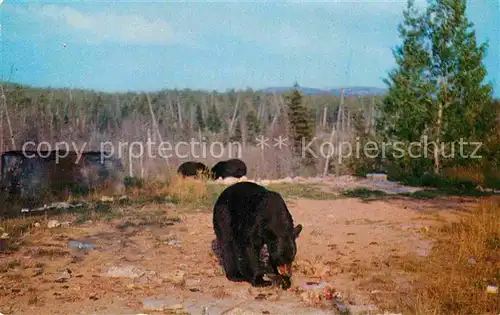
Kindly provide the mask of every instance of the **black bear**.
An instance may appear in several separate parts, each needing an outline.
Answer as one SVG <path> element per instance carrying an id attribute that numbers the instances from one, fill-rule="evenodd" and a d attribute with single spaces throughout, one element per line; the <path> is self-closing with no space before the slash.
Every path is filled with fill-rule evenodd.
<path id="1" fill-rule="evenodd" d="M 247 168 L 245 163 L 239 159 L 235 158 L 224 161 L 221 161 L 214 165 L 211 170 L 212 176 L 213 179 L 217 179 L 220 177 L 224 178 L 229 177 L 241 178 L 247 174 Z"/>
<path id="2" fill-rule="evenodd" d="M 279 193 L 269 190 L 262 186 L 251 182 L 238 182 L 226 188 L 217 199 L 214 207 L 213 222 L 216 240 L 221 251 L 222 264 L 228 279 L 232 281 L 249 281 L 254 287 L 271 286 L 272 282 L 263 279 L 264 272 L 261 268 L 260 261 L 261 250 L 265 244 L 269 254 L 268 265 L 281 280 L 282 288 L 287 290 L 291 284 L 291 266 L 297 252 L 296 239 L 302 230 L 301 223 L 294 227 L 293 219 L 283 199 Z"/>
<path id="3" fill-rule="evenodd" d="M 207 166 L 200 162 L 189 161 L 181 164 L 176 172 L 184 177 L 197 177 L 199 172 L 203 174 L 208 174 L 210 170 L 209 170 Z"/>

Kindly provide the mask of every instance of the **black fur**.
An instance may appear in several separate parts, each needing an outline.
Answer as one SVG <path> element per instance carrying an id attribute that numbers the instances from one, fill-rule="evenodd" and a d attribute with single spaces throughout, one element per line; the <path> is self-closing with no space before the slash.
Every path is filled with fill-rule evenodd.
<path id="1" fill-rule="evenodd" d="M 198 176 L 198 172 L 202 172 L 204 174 L 208 174 L 210 170 L 209 170 L 207 166 L 200 162 L 189 161 L 181 164 L 178 169 L 177 172 L 178 173 L 185 177 L 196 177 Z"/>
<path id="2" fill-rule="evenodd" d="M 213 179 L 217 179 L 220 177 L 224 178 L 231 177 L 240 178 L 247 175 L 247 167 L 245 163 L 239 159 L 235 158 L 224 161 L 221 161 L 214 165 L 211 170 L 212 176 Z"/>
<path id="3" fill-rule="evenodd" d="M 216 240 L 221 251 L 222 262 L 227 278 L 232 281 L 248 281 L 254 286 L 268 286 L 273 283 L 263 279 L 264 272 L 260 265 L 260 254 L 262 247 L 266 244 L 269 255 L 268 264 L 278 276 L 277 266 L 293 263 L 297 250 L 295 240 L 303 229 L 300 224 L 294 228 L 292 217 L 282 197 L 276 192 L 268 190 L 264 187 L 251 182 L 240 182 L 230 186 L 223 191 L 215 203 L 213 217 L 213 222 Z M 283 286 L 286 290 L 290 285 L 289 278 L 282 280 L 289 282 Z"/>

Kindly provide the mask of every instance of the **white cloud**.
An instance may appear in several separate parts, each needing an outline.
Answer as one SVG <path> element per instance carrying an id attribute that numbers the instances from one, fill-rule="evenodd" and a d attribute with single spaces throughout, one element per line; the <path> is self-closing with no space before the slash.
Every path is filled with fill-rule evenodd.
<path id="1" fill-rule="evenodd" d="M 75 30 L 83 32 L 86 40 L 90 42 L 114 41 L 123 43 L 138 44 L 162 44 L 172 42 L 174 39 L 173 32 L 166 21 L 159 19 L 147 19 L 142 16 L 134 14 L 124 14 L 106 13 L 102 12 L 96 13 L 85 13 L 66 6 L 44 5 L 40 9 L 35 11 L 38 16 L 60 23 L 60 27 L 70 27 Z"/>

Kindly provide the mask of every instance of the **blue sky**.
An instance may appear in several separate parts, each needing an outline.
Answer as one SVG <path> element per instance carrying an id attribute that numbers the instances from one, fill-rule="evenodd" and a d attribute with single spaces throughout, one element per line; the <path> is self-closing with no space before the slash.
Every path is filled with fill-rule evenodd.
<path id="1" fill-rule="evenodd" d="M 1 35 L 1 79 L 40 86 L 89 88 L 106 91 L 140 90 L 147 91 L 169 88 L 211 89 L 224 90 L 228 88 L 261 88 L 271 86 L 290 86 L 297 80 L 301 86 L 321 88 L 347 86 L 364 86 L 385 87 L 382 80 L 394 63 L 391 48 L 398 44 L 397 24 L 401 21 L 406 0 L 300 2 L 200 1 L 22 1 L 4 0 L 0 7 Z M 489 39 L 490 45 L 485 63 L 489 74 L 487 79 L 494 83 L 496 96 L 500 95 L 500 9 L 498 0 L 473 0 L 469 2 L 468 17 L 475 25 L 478 40 L 482 42 Z M 419 0 L 421 6 L 425 0 Z"/>

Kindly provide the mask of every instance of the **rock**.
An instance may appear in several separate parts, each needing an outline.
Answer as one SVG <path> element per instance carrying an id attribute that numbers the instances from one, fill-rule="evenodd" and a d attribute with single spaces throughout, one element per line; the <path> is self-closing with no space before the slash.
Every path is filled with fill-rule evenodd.
<path id="1" fill-rule="evenodd" d="M 55 228 L 60 226 L 61 225 L 59 221 L 55 220 L 51 220 L 47 223 L 47 227 L 50 228 Z"/>
<path id="2" fill-rule="evenodd" d="M 101 202 L 113 202 L 114 200 L 114 198 L 113 197 L 103 196 L 101 198 Z"/>
<path id="3" fill-rule="evenodd" d="M 162 278 L 169 282 L 176 284 L 181 285 L 185 284 L 185 272 L 180 270 L 175 270 L 175 271 L 164 274 L 161 275 Z"/>
<path id="4" fill-rule="evenodd" d="M 8 233 L 2 233 L 2 236 L 1 234 L 0 239 L 9 239 L 9 237 Z"/>
<path id="5" fill-rule="evenodd" d="M 67 270 L 65 271 L 54 281 L 60 283 L 67 282 L 71 277 L 71 275 L 69 271 Z"/>
<path id="6" fill-rule="evenodd" d="M 34 227 L 38 227 L 37 228 L 41 226 L 39 222 L 35 222 L 37 223 L 34 223 Z"/>
<path id="7" fill-rule="evenodd" d="M 184 306 L 177 299 L 169 297 L 163 297 L 165 298 L 158 299 L 154 299 L 148 298 L 144 300 L 143 301 L 143 308 L 147 310 L 154 311 L 176 310 L 179 310 L 184 308 Z"/>
<path id="8" fill-rule="evenodd" d="M 233 309 L 227 312 L 224 312 L 225 315 L 259 315 L 261 314 L 245 310 L 238 308 L 233 308 Z"/>
<path id="9" fill-rule="evenodd" d="M 181 247 L 181 242 L 179 240 L 175 239 L 172 239 L 168 241 L 167 244 L 167 245 L 175 247 Z"/>
<path id="10" fill-rule="evenodd" d="M 469 258 L 468 260 L 468 264 L 474 265 L 475 263 L 476 265 L 476 260 L 473 258 Z"/>
<path id="11" fill-rule="evenodd" d="M 94 248 L 92 244 L 88 243 L 81 242 L 79 241 L 75 241 L 73 240 L 68 242 L 68 246 L 71 248 L 86 249 L 92 249 Z"/>
<path id="12" fill-rule="evenodd" d="M 312 306 L 319 304 L 321 300 L 320 293 L 316 292 L 306 292 L 308 291 L 301 293 L 300 296 L 301 300 L 307 304 L 311 305 Z"/>
<path id="13" fill-rule="evenodd" d="M 133 266 L 129 266 L 119 267 L 114 266 L 109 269 L 105 275 L 105 276 L 110 277 L 122 277 L 133 278 L 137 278 L 143 275 L 145 273 L 138 270 L 138 269 Z"/>
<path id="14" fill-rule="evenodd" d="M 497 294 L 498 292 L 498 286 L 490 285 L 488 285 L 486 289 L 486 293 L 493 294 Z"/>
<path id="15" fill-rule="evenodd" d="M 185 285 L 189 287 L 191 287 L 199 285 L 201 281 L 198 279 L 186 279 L 185 281 Z"/>

